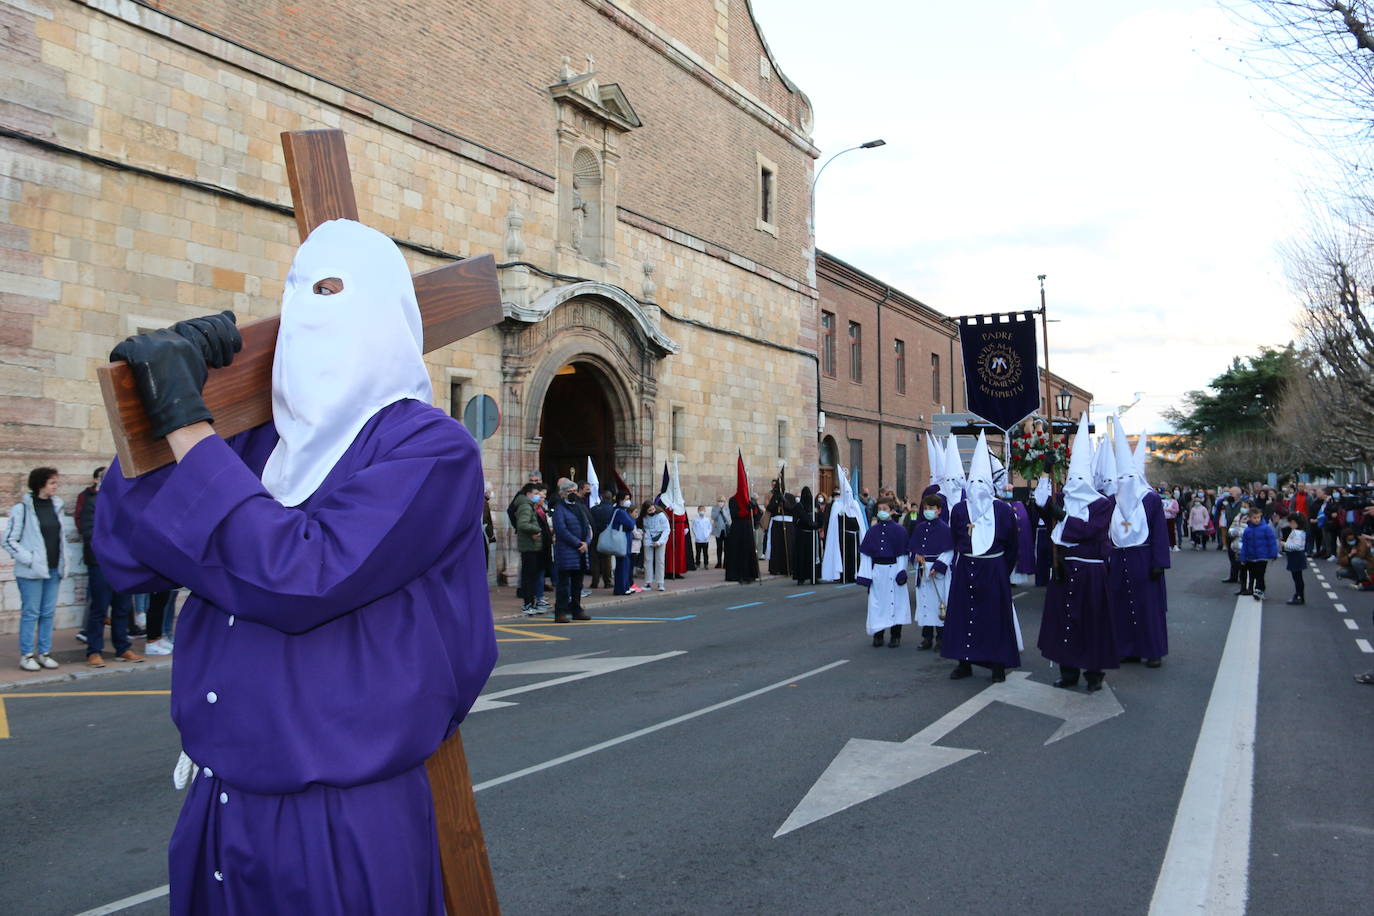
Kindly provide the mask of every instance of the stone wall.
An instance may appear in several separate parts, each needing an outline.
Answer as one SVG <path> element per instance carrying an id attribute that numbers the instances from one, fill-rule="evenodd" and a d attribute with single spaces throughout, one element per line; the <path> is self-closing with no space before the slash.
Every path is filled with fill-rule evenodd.
<path id="1" fill-rule="evenodd" d="M 655 36 L 613 4 L 568 0 L 558 5 L 561 22 L 517 18 L 502 4 L 463 4 L 464 17 L 430 25 L 446 38 L 437 51 L 398 22 L 391 34 L 426 86 L 362 66 L 320 75 L 286 64 L 128 0 L 26 0 L 0 4 L 7 82 L 0 106 L 0 146 L 0 493 L 13 503 L 29 467 L 52 464 L 65 474 L 61 494 L 70 507 L 94 466 L 107 463 L 112 446 L 93 372 L 120 337 L 198 314 L 232 307 L 241 321 L 273 314 L 297 240 L 278 135 L 283 130 L 335 127 L 345 130 L 362 219 L 396 238 L 416 272 L 453 257 L 490 253 L 509 261 L 511 215 L 518 214 L 529 296 L 563 281 L 539 274 L 570 263 L 560 249 L 554 141 L 547 86 L 557 78 L 558 54 L 596 53 L 646 122 L 625 136 L 615 236 L 619 260 L 585 267 L 594 278 L 655 301 L 662 330 L 682 346 L 660 366 L 656 416 L 685 407 L 684 490 L 690 501 L 732 486 L 737 447 L 759 481 L 777 471 L 777 421 L 787 422 L 786 458 L 799 475 L 815 475 L 815 290 L 806 284 L 805 206 L 785 202 L 777 239 L 754 228 L 752 188 L 746 195 L 731 157 L 737 154 L 751 183 L 758 148 L 803 183 L 814 152 L 796 131 L 744 110 L 705 77 L 684 78 L 686 64 L 654 46 Z M 346 29 L 321 40 L 330 16 L 357 18 L 357 4 L 314 2 L 292 6 L 266 3 L 240 25 L 264 51 L 312 53 L 320 66 L 369 49 L 345 43 Z M 501 393 L 503 332 L 494 328 L 428 356 L 438 404 L 448 407 L 450 382 L 463 381 L 464 395 Z M 511 466 L 497 436 L 483 445 L 484 468 L 503 505 L 524 468 Z M 0 557 L 0 632 L 16 628 L 18 603 L 8 556 Z M 73 580 L 65 585 L 58 625 L 74 624 L 84 591 L 76 548 Z M 652 460 L 659 465 L 671 454 L 670 426 L 653 425 Z M 188 18 L 209 19 L 222 4 L 162 3 Z M 305 23 L 284 46 L 270 46 L 267 24 Z M 463 44 L 480 33 L 489 39 L 480 55 Z M 433 91 L 441 82 L 456 94 L 439 99 Z M 654 265 L 648 296 L 644 262 Z"/>

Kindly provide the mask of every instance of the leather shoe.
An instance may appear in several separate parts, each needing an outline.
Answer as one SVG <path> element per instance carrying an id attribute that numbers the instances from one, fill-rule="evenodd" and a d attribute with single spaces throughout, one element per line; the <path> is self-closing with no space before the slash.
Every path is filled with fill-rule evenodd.
<path id="1" fill-rule="evenodd" d="M 872 640 L 872 647 L 880 647 L 884 646 L 884 637 L 881 631 L 874 634 Z"/>
<path id="2" fill-rule="evenodd" d="M 1240 580 L 1233 578 L 1228 578 L 1221 580 L 1221 582 L 1231 584 L 1235 584 Z"/>
<path id="3" fill-rule="evenodd" d="M 889 639 L 887 644 L 889 648 L 894 648 L 900 646 L 900 636 L 893 635 Z"/>
<path id="4" fill-rule="evenodd" d="M 966 662 L 961 662 L 949 675 L 950 679 L 960 679 L 970 677 L 972 673 L 971 665 Z"/>
<path id="5" fill-rule="evenodd" d="M 106 667 L 105 660 L 101 654 L 92 652 L 87 655 L 86 666 L 94 668 L 102 668 Z"/>
<path id="6" fill-rule="evenodd" d="M 569 615 L 563 614 L 565 615 L 556 615 L 554 619 L 554 623 L 571 623 L 573 618 Z"/>
<path id="7" fill-rule="evenodd" d="M 1076 676 L 1070 679 L 1062 676 L 1053 682 L 1053 686 L 1057 688 L 1069 688 L 1077 686 L 1079 682 L 1079 678 Z"/>
<path id="8" fill-rule="evenodd" d="M 1160 668 L 1162 665 L 1162 658 L 1151 658 L 1146 660 L 1145 665 L 1148 668 Z"/>
<path id="9" fill-rule="evenodd" d="M 997 665 L 992 668 L 990 680 L 995 683 L 1005 682 L 1006 678 L 1005 673 L 1005 667 L 1001 665 Z"/>
<path id="10" fill-rule="evenodd" d="M 929 638 L 923 638 L 921 642 L 918 645 L 918 650 L 928 650 L 932 648 L 932 640 Z"/>
<path id="11" fill-rule="evenodd" d="M 131 649 L 127 649 L 122 653 L 115 655 L 115 661 L 121 661 L 139 663 L 145 661 L 144 657 L 136 653 Z"/>
<path id="12" fill-rule="evenodd" d="M 590 615 L 583 613 L 580 613 L 572 615 L 572 620 L 583 621 L 588 621 L 592 619 Z"/>

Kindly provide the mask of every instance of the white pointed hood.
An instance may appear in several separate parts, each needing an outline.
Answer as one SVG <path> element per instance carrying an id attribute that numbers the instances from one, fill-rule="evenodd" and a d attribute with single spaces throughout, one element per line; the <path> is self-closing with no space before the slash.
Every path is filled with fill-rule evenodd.
<path id="1" fill-rule="evenodd" d="M 945 496 L 948 506 L 952 509 L 954 505 L 963 499 L 966 482 L 962 461 L 955 436 L 951 434 L 946 442 L 942 464 L 940 487 L 941 494 Z"/>
<path id="2" fill-rule="evenodd" d="M 1094 488 L 1101 494 L 1105 496 L 1115 495 L 1117 470 L 1115 455 L 1112 442 L 1108 435 L 1104 434 L 1098 441 L 1094 450 L 1093 460 L 1092 481 Z M 1109 425 L 1114 428 L 1117 424 L 1109 417 Z"/>
<path id="3" fill-rule="evenodd" d="M 973 555 L 983 555 L 991 549 L 995 535 L 995 519 L 993 506 L 996 500 L 993 479 L 994 473 L 985 433 L 980 432 L 970 464 L 966 495 L 968 503 L 969 522 L 973 525 L 971 535 Z"/>
<path id="4" fill-rule="evenodd" d="M 1147 540 L 1149 532 L 1143 501 L 1148 489 L 1137 473 L 1135 461 L 1120 423 L 1113 425 L 1112 445 L 1118 470 L 1116 502 L 1110 525 L 1110 533 L 1115 546 L 1123 548 L 1140 546 Z"/>
<path id="5" fill-rule="evenodd" d="M 1078 431 L 1071 445 L 1072 454 L 1063 491 L 1066 515 L 1084 521 L 1088 520 L 1088 507 L 1102 496 L 1092 484 L 1093 451 L 1089 431 L 1088 417 L 1085 411 L 1081 416 Z M 1066 542 L 1063 538 L 1064 520 L 1060 520 L 1052 533 L 1052 541 L 1063 546 L 1072 546 L 1072 542 Z"/>
<path id="6" fill-rule="evenodd" d="M 943 459 L 943 451 L 936 437 L 932 434 L 926 434 L 925 439 L 928 456 L 928 463 L 930 474 L 929 485 L 937 486 L 941 483 Z"/>
<path id="7" fill-rule="evenodd" d="M 422 325 L 410 270 L 398 247 L 387 236 L 354 220 L 331 220 L 316 227 L 298 249 L 284 286 L 272 378 L 273 419 L 280 439 L 267 461 L 261 478 L 265 488 L 284 506 L 298 506 L 315 492 L 367 422 L 381 409 L 404 398 L 431 403 L 432 387 L 422 354 Z M 334 277 L 343 281 L 343 290 L 331 296 L 314 292 L 317 282 Z"/>
<path id="8" fill-rule="evenodd" d="M 840 525 L 842 517 L 847 516 L 857 519 L 860 544 L 868 526 L 865 513 L 854 495 L 847 471 L 844 467 L 837 465 L 836 470 L 841 494 L 833 500 L 830 510 L 824 554 L 822 559 L 821 576 L 822 581 L 834 581 L 840 579 L 844 573 L 843 555 L 841 551 Z"/>
<path id="9" fill-rule="evenodd" d="M 681 482 L 678 456 L 674 456 L 672 462 L 668 488 L 663 497 L 665 505 L 669 508 L 672 515 L 680 516 L 685 515 L 685 498 L 681 488 Z"/>

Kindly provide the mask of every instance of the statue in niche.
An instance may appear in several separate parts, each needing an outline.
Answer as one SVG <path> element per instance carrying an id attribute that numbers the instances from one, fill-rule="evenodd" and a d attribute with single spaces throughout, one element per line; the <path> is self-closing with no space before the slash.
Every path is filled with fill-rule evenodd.
<path id="1" fill-rule="evenodd" d="M 589 208 L 587 200 L 581 193 L 579 177 L 574 176 L 572 182 L 571 236 L 573 250 L 583 252 L 585 223 Z"/>

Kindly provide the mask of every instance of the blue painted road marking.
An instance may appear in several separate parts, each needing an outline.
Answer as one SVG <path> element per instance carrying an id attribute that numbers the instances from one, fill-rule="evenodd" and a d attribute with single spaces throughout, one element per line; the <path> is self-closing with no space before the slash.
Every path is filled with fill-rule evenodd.
<path id="1" fill-rule="evenodd" d="M 751 602 L 726 608 L 728 610 L 734 610 L 746 608 L 763 604 L 764 602 L 760 601 Z"/>
<path id="2" fill-rule="evenodd" d="M 805 591 L 807 592 L 798 593 L 786 596 L 790 599 L 802 597 L 815 594 L 815 591 Z"/>
<path id="3" fill-rule="evenodd" d="M 693 614 L 684 616 L 670 617 L 624 617 L 596 616 L 592 619 L 599 620 L 651 621 L 673 622 L 693 619 L 698 615 Z"/>

